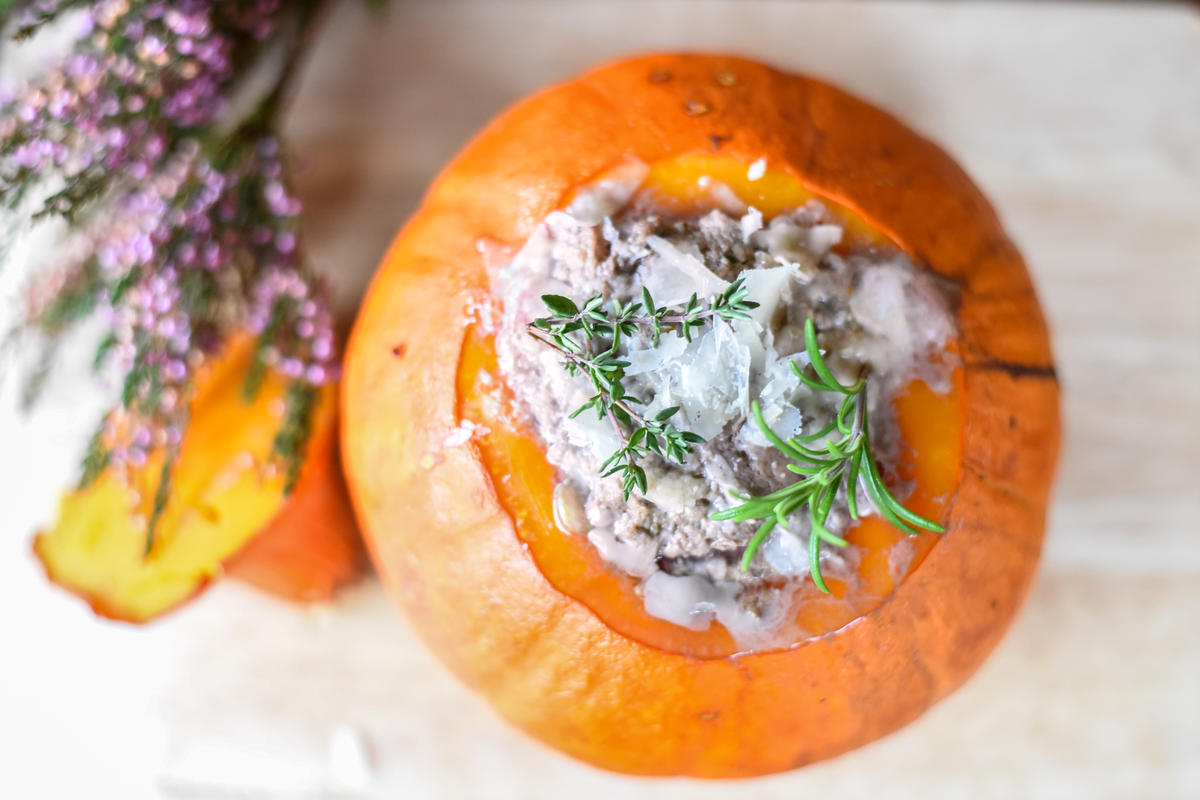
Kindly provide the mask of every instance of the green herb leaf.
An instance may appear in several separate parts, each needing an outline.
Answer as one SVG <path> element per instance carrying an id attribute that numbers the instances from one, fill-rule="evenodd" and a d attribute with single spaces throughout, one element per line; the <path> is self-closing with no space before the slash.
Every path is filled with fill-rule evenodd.
<path id="1" fill-rule="evenodd" d="M 746 546 L 741 562 L 742 569 L 749 569 L 755 555 L 775 526 L 785 526 L 791 515 L 807 505 L 810 526 L 809 565 L 814 584 L 824 593 L 830 592 L 820 571 L 820 542 L 824 541 L 833 546 L 844 547 L 847 542 L 827 529 L 826 523 L 838 492 L 845 486 L 847 507 L 852 518 L 859 518 L 856 494 L 860 478 L 880 514 L 898 529 L 915 536 L 921 530 L 941 532 L 943 527 L 904 508 L 883 485 L 870 444 L 867 422 L 867 401 L 865 376 L 848 387 L 838 382 L 821 355 L 814 323 L 810 318 L 805 325 L 806 348 L 815 377 L 810 377 L 793 361 L 793 371 L 804 384 L 818 391 L 836 392 L 845 396 L 832 422 L 818 432 L 803 437 L 784 440 L 774 433 L 765 422 L 757 402 L 752 403 L 752 418 L 770 443 L 793 462 L 787 468 L 801 477 L 796 483 L 761 497 L 734 496 L 742 503 L 710 515 L 713 520 L 746 521 L 760 519 L 765 520 Z M 819 450 L 802 444 L 823 439 L 837 431 L 839 438 L 827 438 Z"/>
<path id="2" fill-rule="evenodd" d="M 550 311 L 561 317 L 574 317 L 579 314 L 579 310 L 575 302 L 568 298 L 560 295 L 547 294 L 540 297 Z"/>
<path id="3" fill-rule="evenodd" d="M 654 417 L 654 422 L 663 422 L 667 420 L 677 413 L 681 408 L 678 406 L 672 406 L 659 411 Z"/>

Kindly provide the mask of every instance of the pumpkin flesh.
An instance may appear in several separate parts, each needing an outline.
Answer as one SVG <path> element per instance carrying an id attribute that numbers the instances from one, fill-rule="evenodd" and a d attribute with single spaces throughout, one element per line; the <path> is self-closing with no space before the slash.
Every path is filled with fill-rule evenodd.
<path id="1" fill-rule="evenodd" d="M 251 583 L 294 600 L 327 600 L 335 587 L 355 576 L 361 562 L 360 548 L 335 455 L 335 388 L 325 387 L 313 414 L 308 456 L 290 499 L 283 495 L 284 475 L 267 463 L 282 413 L 286 383 L 278 374 L 268 374 L 251 403 L 243 397 L 244 377 L 253 353 L 253 340 L 243 335 L 210 362 L 198 380 L 190 418 L 174 470 L 170 497 L 157 527 L 153 549 L 145 553 L 146 523 L 164 459 L 163 451 L 152 452 L 144 465 L 126 470 L 107 468 L 91 484 L 63 495 L 56 524 L 36 537 L 33 549 L 53 582 L 87 600 L 97 614 L 126 622 L 144 623 L 180 605 L 228 570 Z"/>

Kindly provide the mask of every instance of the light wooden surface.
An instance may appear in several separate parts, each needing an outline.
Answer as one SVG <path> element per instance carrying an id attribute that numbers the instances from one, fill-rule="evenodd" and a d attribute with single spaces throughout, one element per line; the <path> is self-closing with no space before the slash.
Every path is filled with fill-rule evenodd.
<path id="1" fill-rule="evenodd" d="M 10 381 L 0 417 L 0 474 L 6 521 L 0 556 L 0 796 L 18 798 L 477 798 L 591 797 L 1200 798 L 1200 337 L 1200 13 L 1187 6 L 905 3 L 659 2 L 399 3 L 386 19 L 371 19 L 352 3 L 335 14 L 306 75 L 289 129 L 301 159 L 313 256 L 336 280 L 349 309 L 378 257 L 437 169 L 487 117 L 531 89 L 621 53 L 665 47 L 736 51 L 827 78 L 897 113 L 944 144 L 990 194 L 1030 263 L 1053 328 L 1065 396 L 1066 440 L 1042 570 L 1010 636 L 970 684 L 903 731 L 845 757 L 794 773 L 742 784 L 631 780 L 578 765 L 511 731 L 433 662 L 371 580 L 327 610 L 298 610 L 229 583 L 148 630 L 95 621 L 79 604 L 45 585 L 27 549 L 30 530 L 50 515 L 54 497 L 101 406 L 78 378 L 57 380 L 47 405 L 32 421 L 14 416 Z M 332 732 L 347 726 L 361 739 L 370 761 L 367 776 L 330 762 Z"/>

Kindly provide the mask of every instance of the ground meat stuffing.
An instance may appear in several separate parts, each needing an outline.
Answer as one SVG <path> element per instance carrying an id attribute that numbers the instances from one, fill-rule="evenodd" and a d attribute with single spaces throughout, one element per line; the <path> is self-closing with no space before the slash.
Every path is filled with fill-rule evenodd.
<path id="1" fill-rule="evenodd" d="M 660 212 L 632 191 L 609 184 L 582 195 L 565 211 L 550 214 L 510 264 L 494 273 L 496 294 L 503 301 L 503 321 L 496 340 L 501 367 L 524 421 L 539 433 L 562 481 L 555 495 L 556 522 L 570 534 L 586 536 L 614 568 L 639 578 L 648 612 L 698 630 L 718 620 L 742 643 L 766 634 L 786 613 L 795 584 L 807 577 L 808 516 L 799 514 L 772 534 L 745 571 L 738 563 L 758 523 L 713 522 L 711 513 L 738 504 L 731 494 L 761 495 L 795 482 L 797 477 L 749 418 L 750 401 L 758 399 L 767 423 L 780 436 L 804 435 L 828 424 L 839 398 L 805 388 L 791 373 L 790 361 L 805 363 L 803 321 L 814 318 L 835 374 L 849 384 L 867 364 L 872 443 L 886 475 L 898 454 L 890 397 L 915 377 L 945 392 L 951 366 L 941 354 L 954 332 L 943 289 L 899 252 L 864 246 L 840 247 L 844 228 L 816 201 L 770 220 L 718 193 L 719 207 L 701 216 L 681 218 Z M 758 304 L 753 321 L 715 322 L 690 342 L 666 335 L 656 348 L 646 337 L 628 339 L 624 385 L 652 412 L 678 404 L 677 427 L 706 437 L 682 465 L 653 456 L 645 460 L 649 490 L 623 499 L 619 478 L 599 478 L 598 465 L 620 445 L 612 426 L 590 414 L 567 418 L 593 391 L 585 379 L 566 374 L 556 352 L 526 334 L 527 323 L 546 313 L 539 296 L 552 292 L 582 300 L 597 294 L 632 302 L 648 287 L 658 306 L 716 294 L 740 275 Z M 822 549 L 822 572 L 849 580 L 857 557 L 852 547 Z M 844 500 L 838 498 L 826 527 L 841 533 L 850 521 Z M 859 509 L 871 510 L 868 498 L 859 490 Z"/>

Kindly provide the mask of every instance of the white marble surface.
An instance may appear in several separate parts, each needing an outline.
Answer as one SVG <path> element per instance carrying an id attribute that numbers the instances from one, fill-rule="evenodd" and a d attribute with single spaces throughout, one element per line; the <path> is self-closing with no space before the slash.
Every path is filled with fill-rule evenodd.
<path id="1" fill-rule="evenodd" d="M 667 47 L 737 51 L 826 77 L 897 113 L 944 144 L 991 195 L 1030 263 L 1053 325 L 1065 396 L 1066 440 L 1043 566 L 1026 607 L 998 652 L 966 687 L 900 733 L 837 760 L 785 775 L 743 784 L 632 780 L 578 765 L 512 732 L 446 674 L 419 645 L 372 580 L 351 591 L 333 609 L 299 610 L 230 583 L 148 629 L 134 629 L 93 619 L 81 605 L 46 585 L 28 551 L 30 531 L 46 517 L 101 403 L 69 367 L 33 420 L 14 415 L 12 380 L 0 387 L 0 494 L 6 514 L 0 545 L 0 796 L 18 798 L 342 798 L 725 797 L 1200 798 L 1200 269 L 1200 15 L 1193 6 L 1152 4 L 668 2 L 431 2 L 397 4 L 388 18 L 373 21 L 352 4 L 336 13 L 306 76 L 289 127 L 300 155 L 315 258 L 338 282 L 348 309 L 375 261 L 440 164 L 490 115 L 528 90 L 620 53 Z"/>

